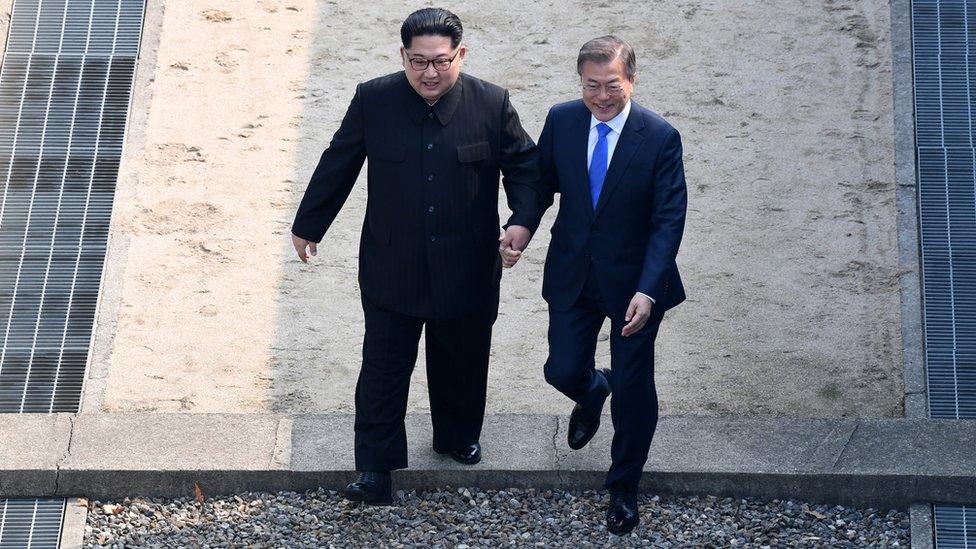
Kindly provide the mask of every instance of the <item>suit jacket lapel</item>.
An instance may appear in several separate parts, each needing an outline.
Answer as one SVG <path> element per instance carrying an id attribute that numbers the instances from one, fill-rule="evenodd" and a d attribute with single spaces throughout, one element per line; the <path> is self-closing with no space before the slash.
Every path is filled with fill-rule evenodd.
<path id="1" fill-rule="evenodd" d="M 614 150 L 597 204 L 593 219 L 600 214 L 613 191 L 618 184 L 629 163 L 644 137 L 640 133 L 644 127 L 642 118 L 636 111 L 638 107 L 636 103 L 632 101 L 631 110 L 623 127 L 619 138 Z"/>
<path id="2" fill-rule="evenodd" d="M 580 194 L 583 198 L 582 211 L 586 212 L 589 221 L 592 222 L 594 215 L 594 210 L 590 196 L 587 161 L 588 153 L 588 144 L 590 129 L 590 120 L 591 114 L 587 107 L 580 100 L 580 108 L 577 112 L 577 125 L 572 137 L 573 149 L 570 158 L 574 158 L 575 166 L 574 172 L 579 174 L 578 181 L 582 190 Z"/>

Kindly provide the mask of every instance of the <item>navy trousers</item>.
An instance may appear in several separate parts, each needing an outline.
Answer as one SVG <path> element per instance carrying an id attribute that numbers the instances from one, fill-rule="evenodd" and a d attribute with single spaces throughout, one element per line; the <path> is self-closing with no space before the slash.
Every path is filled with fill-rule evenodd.
<path id="1" fill-rule="evenodd" d="M 625 323 L 623 316 L 611 315 L 599 290 L 592 264 L 584 287 L 574 306 L 565 311 L 549 310 L 549 356 L 544 368 L 545 378 L 548 383 L 583 407 L 594 406 L 600 401 L 600 395 L 595 370 L 595 351 L 599 331 L 607 317 L 611 320 L 610 350 L 611 354 L 611 389 L 610 408 L 614 432 L 611 449 L 611 464 L 605 483 L 607 488 L 617 485 L 630 488 L 638 486 L 658 419 L 658 402 L 654 379 L 654 343 L 663 315 L 652 308 L 651 316 L 641 330 L 627 337 L 620 335 Z"/>
<path id="2" fill-rule="evenodd" d="M 355 462 L 357 471 L 389 471 L 407 467 L 407 443 L 404 423 L 410 380 L 417 358 L 419 339 L 423 330 L 426 344 L 426 362 L 434 447 L 445 451 L 477 442 L 481 432 L 485 408 L 491 332 L 498 310 L 497 292 L 494 301 L 486 308 L 464 317 L 442 320 L 428 319 L 401 314 L 378 306 L 362 295 L 365 323 L 363 359 L 355 394 Z"/>

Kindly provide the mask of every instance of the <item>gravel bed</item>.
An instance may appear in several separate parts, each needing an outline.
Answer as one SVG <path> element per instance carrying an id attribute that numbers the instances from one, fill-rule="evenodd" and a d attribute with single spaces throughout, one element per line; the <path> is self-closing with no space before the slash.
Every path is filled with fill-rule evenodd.
<path id="1" fill-rule="evenodd" d="M 398 507 L 361 507 L 346 502 L 336 491 L 321 490 L 305 492 L 245 493 L 223 498 L 206 498 L 202 504 L 194 498 L 164 499 L 127 498 L 121 502 L 90 501 L 84 546 L 89 547 L 330 547 L 422 547 L 465 548 L 511 546 L 520 547 L 598 547 L 610 544 L 621 547 L 910 547 L 909 516 L 904 512 L 816 505 L 792 501 L 705 497 L 660 497 L 642 493 L 640 501 L 641 523 L 631 535 L 619 537 L 608 534 L 603 522 L 608 495 L 603 491 L 524 490 L 520 489 L 483 491 L 471 488 L 448 488 L 436 491 L 397 491 Z"/>

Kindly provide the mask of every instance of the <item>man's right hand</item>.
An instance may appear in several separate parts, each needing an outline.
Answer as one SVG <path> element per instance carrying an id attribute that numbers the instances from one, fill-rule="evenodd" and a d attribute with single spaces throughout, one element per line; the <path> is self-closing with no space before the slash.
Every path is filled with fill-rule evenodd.
<path id="1" fill-rule="evenodd" d="M 517 225 L 510 225 L 506 231 L 500 231 L 499 243 L 499 252 L 502 259 L 503 267 L 510 268 L 516 264 L 531 238 L 531 232 L 525 227 Z"/>
<path id="2" fill-rule="evenodd" d="M 292 234 L 292 238 L 293 244 L 297 252 L 299 259 L 307 264 L 308 255 L 305 250 L 307 246 L 312 256 L 317 255 L 317 244 Z"/>

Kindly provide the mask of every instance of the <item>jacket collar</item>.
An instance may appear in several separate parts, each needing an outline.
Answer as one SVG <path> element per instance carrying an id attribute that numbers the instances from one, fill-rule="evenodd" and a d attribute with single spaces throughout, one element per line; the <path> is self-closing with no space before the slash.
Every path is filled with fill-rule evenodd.
<path id="1" fill-rule="evenodd" d="M 461 100 L 463 93 L 462 83 L 464 79 L 463 72 L 459 77 L 454 86 L 438 99 L 432 106 L 413 89 L 406 77 L 405 71 L 401 71 L 403 85 L 405 89 L 405 95 L 406 109 L 411 120 L 417 124 L 421 123 L 428 112 L 433 112 L 442 126 L 448 124 L 452 118 Z"/>

